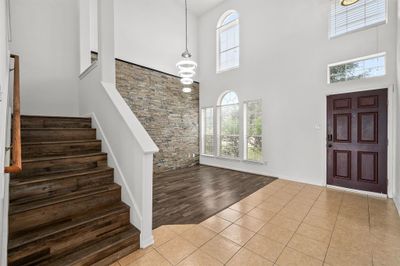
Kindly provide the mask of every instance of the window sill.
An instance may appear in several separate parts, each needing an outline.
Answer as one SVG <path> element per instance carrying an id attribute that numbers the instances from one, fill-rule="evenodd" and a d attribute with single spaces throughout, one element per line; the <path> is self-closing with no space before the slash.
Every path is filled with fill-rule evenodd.
<path id="1" fill-rule="evenodd" d="M 243 162 L 252 164 L 261 165 L 265 165 L 266 163 L 262 161 L 258 161 L 248 160 L 243 160 Z"/>
<path id="2" fill-rule="evenodd" d="M 211 158 L 215 158 L 215 156 L 214 155 L 202 154 L 199 156 Z"/>
<path id="3" fill-rule="evenodd" d="M 217 74 L 221 74 L 229 71 L 232 70 L 240 68 L 240 66 L 234 66 L 236 67 L 231 67 L 226 69 L 218 70 L 216 72 Z"/>
<path id="4" fill-rule="evenodd" d="M 259 161 L 247 160 L 243 159 L 227 157 L 219 156 L 209 155 L 205 154 L 201 154 L 201 157 L 217 159 L 222 160 L 228 161 L 241 162 L 250 164 L 261 165 L 265 165 L 266 163 L 267 162 Z"/>

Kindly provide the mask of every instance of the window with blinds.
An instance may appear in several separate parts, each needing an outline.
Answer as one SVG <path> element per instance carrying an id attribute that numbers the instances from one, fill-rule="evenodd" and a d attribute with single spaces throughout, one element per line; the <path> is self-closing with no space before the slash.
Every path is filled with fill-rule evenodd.
<path id="1" fill-rule="evenodd" d="M 340 0 L 331 0 L 330 28 L 330 38 L 334 37 L 365 28 L 377 25 L 382 23 L 386 23 L 386 0 L 360 0 L 354 4 L 349 6 L 343 6 L 340 4 Z"/>

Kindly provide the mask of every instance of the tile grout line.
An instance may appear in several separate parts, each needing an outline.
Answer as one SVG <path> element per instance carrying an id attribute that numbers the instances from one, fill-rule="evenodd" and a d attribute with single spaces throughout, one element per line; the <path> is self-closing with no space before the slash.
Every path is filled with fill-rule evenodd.
<path id="1" fill-rule="evenodd" d="M 344 193 L 341 193 L 341 198 L 339 207 L 336 217 L 335 221 L 331 234 L 329 242 L 325 255 L 323 262 L 324 263 L 326 262 L 326 258 L 328 254 L 329 249 L 331 245 L 331 243 L 333 236 L 334 232 L 336 228 L 337 221 L 339 216 L 340 210 L 342 207 L 344 195 Z"/>

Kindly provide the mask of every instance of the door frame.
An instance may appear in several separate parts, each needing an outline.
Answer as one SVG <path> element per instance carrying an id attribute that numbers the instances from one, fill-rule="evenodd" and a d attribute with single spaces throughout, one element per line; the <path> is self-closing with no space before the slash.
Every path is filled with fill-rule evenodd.
<path id="1" fill-rule="evenodd" d="M 354 88 L 349 89 L 348 87 L 343 89 L 335 87 L 326 92 L 324 96 L 325 111 L 324 118 L 324 123 L 323 127 L 324 131 L 322 136 L 324 145 L 323 146 L 325 162 L 325 177 L 324 182 L 325 186 L 328 186 L 327 181 L 328 177 L 327 173 L 328 167 L 328 159 L 326 149 L 327 142 L 326 138 L 327 134 L 327 97 L 333 95 L 359 92 L 383 89 L 388 89 L 388 135 L 387 164 L 387 171 L 388 175 L 387 186 L 387 198 L 393 198 L 395 189 L 395 173 L 396 163 L 395 165 L 396 157 L 396 125 L 397 117 L 396 111 L 397 107 L 396 100 L 396 94 L 395 85 L 392 84 L 390 85 L 376 87 Z M 356 190 L 351 190 L 347 188 L 343 188 L 343 190 L 351 191 L 355 191 L 364 194 L 377 195 L 381 194 L 366 191 Z"/>

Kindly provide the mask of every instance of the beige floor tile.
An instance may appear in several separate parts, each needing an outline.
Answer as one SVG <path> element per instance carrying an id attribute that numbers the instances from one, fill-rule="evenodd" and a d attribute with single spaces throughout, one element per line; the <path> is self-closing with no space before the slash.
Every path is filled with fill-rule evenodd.
<path id="1" fill-rule="evenodd" d="M 232 223 L 224 219 L 217 216 L 213 216 L 209 218 L 200 224 L 211 230 L 217 233 L 219 233 L 232 224 Z"/>
<path id="2" fill-rule="evenodd" d="M 399 266 L 400 264 L 400 249 L 394 249 L 390 247 L 387 247 L 375 246 L 373 250 L 373 265 L 376 266 Z"/>
<path id="3" fill-rule="evenodd" d="M 245 214 L 228 208 L 220 212 L 215 216 L 217 216 L 226 220 L 233 223 L 234 222 L 240 218 Z"/>
<path id="4" fill-rule="evenodd" d="M 373 245 L 371 239 L 369 232 L 358 232 L 354 230 L 353 231 L 349 230 L 344 230 L 339 228 L 335 228 L 331 238 L 330 247 L 338 249 L 343 249 L 351 251 L 360 252 L 372 252 Z"/>
<path id="5" fill-rule="evenodd" d="M 353 216 L 354 217 L 347 217 L 339 215 L 337 218 L 335 225 L 336 228 L 339 228 L 350 231 L 368 232 L 370 228 L 368 219 L 361 218 Z"/>
<path id="6" fill-rule="evenodd" d="M 186 224 L 184 225 L 167 225 L 166 227 L 170 229 L 176 233 L 179 234 L 181 234 L 195 226 L 194 224 L 190 224 L 186 225 Z"/>
<path id="7" fill-rule="evenodd" d="M 140 249 L 124 257 L 119 260 L 119 264 L 122 266 L 126 266 L 133 262 L 133 261 L 137 260 L 147 254 L 153 251 L 154 251 L 153 247 L 149 247 L 145 249 Z"/>
<path id="8" fill-rule="evenodd" d="M 289 247 L 307 255 L 315 258 L 321 261 L 323 261 L 325 257 L 327 251 L 328 245 L 328 243 L 324 243 L 316 240 L 310 239 L 306 237 L 299 234 L 295 234 L 292 238 L 288 244 L 288 248 Z"/>
<path id="9" fill-rule="evenodd" d="M 245 215 L 235 222 L 235 224 L 236 224 L 247 229 L 251 231 L 256 232 L 262 228 L 266 222 L 251 216 L 247 215 Z"/>
<path id="10" fill-rule="evenodd" d="M 232 241 L 241 246 L 242 246 L 247 242 L 249 241 L 251 237 L 256 233 L 245 228 L 235 224 L 233 224 L 226 229 L 220 233 L 220 235 Z"/>
<path id="11" fill-rule="evenodd" d="M 153 235 L 155 243 L 154 244 L 155 247 L 161 246 L 163 244 L 178 236 L 174 231 L 167 226 L 162 226 L 154 230 L 153 231 Z"/>
<path id="12" fill-rule="evenodd" d="M 277 204 L 273 202 L 269 202 L 268 200 L 257 206 L 260 209 L 266 210 L 277 213 L 278 212 L 283 209 L 284 205 L 285 204 Z"/>
<path id="13" fill-rule="evenodd" d="M 327 218 L 319 216 L 313 215 L 307 215 L 303 221 L 304 223 L 324 229 L 332 231 L 334 228 L 336 221 L 336 217 L 332 218 Z"/>
<path id="14" fill-rule="evenodd" d="M 179 236 L 158 247 L 156 249 L 159 253 L 171 263 L 174 265 L 178 263 L 188 256 L 196 250 L 196 247 L 186 240 Z"/>
<path id="15" fill-rule="evenodd" d="M 258 231 L 258 234 L 262 235 L 268 238 L 276 241 L 286 245 L 287 244 L 294 233 L 294 231 L 292 230 L 287 229 L 278 225 L 267 223 L 265 226 Z"/>
<path id="16" fill-rule="evenodd" d="M 275 262 L 281 253 L 285 246 L 284 244 L 275 241 L 267 238 L 261 235 L 256 234 L 246 245 L 245 248 L 246 248 L 255 253 L 263 257 L 272 262 Z"/>
<path id="17" fill-rule="evenodd" d="M 333 266 L 368 266 L 372 265 L 372 254 L 357 252 L 353 252 L 342 249 L 339 249 L 329 248 L 326 255 L 325 262 Z"/>
<path id="18" fill-rule="evenodd" d="M 108 265 L 111 266 L 120 266 L 119 262 L 113 262 L 115 263 Z"/>
<path id="19" fill-rule="evenodd" d="M 252 266 L 273 266 L 273 263 L 256 254 L 245 248 L 243 248 L 225 265 L 230 266 L 243 266 L 247 265 Z"/>
<path id="20" fill-rule="evenodd" d="M 170 263 L 157 252 L 156 251 L 152 251 L 142 257 L 127 264 L 125 265 L 132 266 L 167 266 L 171 265 Z"/>
<path id="21" fill-rule="evenodd" d="M 336 219 L 338 215 L 339 208 L 337 209 L 326 207 L 322 207 L 322 208 L 315 205 L 310 209 L 310 210 L 308 214 L 309 215 L 321 217 L 327 219 Z"/>
<path id="22" fill-rule="evenodd" d="M 276 215 L 276 212 L 275 212 L 268 210 L 263 209 L 256 207 L 247 214 L 248 215 L 256 218 L 265 222 L 267 222 L 271 219 Z"/>
<path id="23" fill-rule="evenodd" d="M 299 206 L 295 207 L 294 206 L 290 207 L 286 207 L 282 209 L 279 213 L 279 214 L 295 220 L 299 221 L 299 222 L 303 220 L 306 216 L 308 214 L 309 210 Z"/>
<path id="24" fill-rule="evenodd" d="M 182 266 L 222 266 L 223 264 L 217 260 L 200 250 L 198 250 L 186 258 L 180 263 L 177 265 Z"/>
<path id="25" fill-rule="evenodd" d="M 309 225 L 304 223 L 302 223 L 298 229 L 296 233 L 297 233 L 306 237 L 325 243 L 329 243 L 330 241 L 331 235 L 331 231 L 327 230 L 314 226 Z"/>
<path id="26" fill-rule="evenodd" d="M 278 225 L 281 227 L 288 229 L 292 231 L 296 231 L 300 223 L 299 221 L 286 217 L 282 215 L 279 214 L 277 215 L 268 222 L 271 224 Z"/>
<path id="27" fill-rule="evenodd" d="M 308 256 L 290 248 L 285 248 L 285 249 L 280 256 L 276 264 L 276 265 L 283 266 L 322 266 L 323 262 L 316 259 L 312 257 Z"/>
<path id="28" fill-rule="evenodd" d="M 242 213 L 247 213 L 253 209 L 254 209 L 254 206 L 250 205 L 240 202 L 239 202 L 235 204 L 230 206 L 229 208 Z"/>
<path id="29" fill-rule="evenodd" d="M 225 263 L 231 258 L 235 255 L 234 254 L 238 252 L 240 248 L 240 246 L 230 240 L 218 235 L 215 237 L 200 248 L 201 250 L 219 261 L 223 263 Z"/>
<path id="30" fill-rule="evenodd" d="M 197 225 L 181 234 L 181 236 L 195 246 L 198 247 L 202 246 L 204 244 L 216 235 L 217 233 L 201 225 Z"/>

